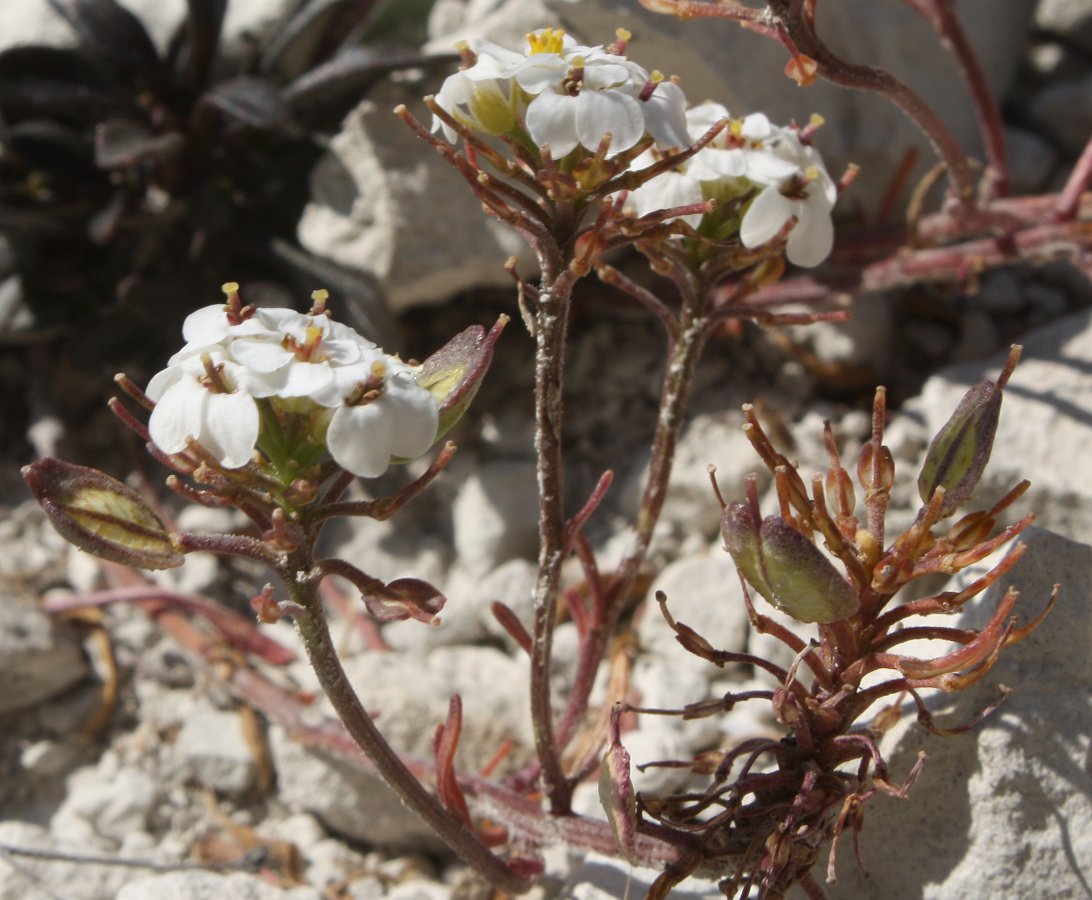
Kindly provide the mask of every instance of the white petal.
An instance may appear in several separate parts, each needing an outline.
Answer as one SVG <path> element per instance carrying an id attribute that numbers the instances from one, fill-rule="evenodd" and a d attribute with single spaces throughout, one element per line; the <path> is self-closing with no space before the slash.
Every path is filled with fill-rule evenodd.
<path id="1" fill-rule="evenodd" d="M 526 115 L 526 126 L 533 141 L 541 148 L 549 148 L 552 158 L 559 159 L 565 156 L 578 145 L 575 122 L 575 98 L 555 93 L 550 90 L 538 95 L 529 105 Z"/>
<path id="2" fill-rule="evenodd" d="M 182 331 L 183 337 L 188 343 L 201 344 L 214 344 L 220 342 L 227 336 L 229 325 L 222 303 L 201 308 L 188 315 L 183 324 Z"/>
<path id="3" fill-rule="evenodd" d="M 626 205 L 631 205 L 637 215 L 641 216 L 657 211 L 700 202 L 704 199 L 700 182 L 689 175 L 676 172 L 666 172 L 657 176 L 630 194 Z M 696 228 L 702 217 L 700 214 L 693 214 L 683 218 Z"/>
<path id="4" fill-rule="evenodd" d="M 199 440 L 210 452 L 214 453 L 226 468 L 239 468 L 250 460 L 259 433 L 259 416 L 256 404 L 252 397 L 241 391 L 227 394 L 209 394 L 206 403 L 203 431 Z"/>
<path id="5" fill-rule="evenodd" d="M 746 163 L 746 175 L 751 181 L 764 185 L 779 185 L 791 176 L 801 174 L 799 167 L 793 162 L 783 159 L 766 150 L 749 150 L 741 152 Z"/>
<path id="6" fill-rule="evenodd" d="M 231 351 L 234 358 L 238 363 L 258 373 L 269 373 L 277 371 L 294 360 L 294 354 L 279 343 L 268 340 L 261 340 L 245 338 L 234 341 L 231 346 Z"/>
<path id="7" fill-rule="evenodd" d="M 775 237 L 785 223 L 794 213 L 794 204 L 780 193 L 776 187 L 766 187 L 752 202 L 745 214 L 740 228 L 740 239 L 745 247 L 753 248 L 765 243 Z"/>
<path id="8" fill-rule="evenodd" d="M 536 95 L 558 86 L 568 73 L 570 64 L 556 54 L 544 53 L 534 55 L 510 73 L 520 87 L 529 94 Z"/>
<path id="9" fill-rule="evenodd" d="M 209 394 L 208 390 L 190 377 L 185 377 L 168 389 L 157 403 L 150 416 L 148 426 L 151 439 L 163 452 L 171 454 L 180 452 L 186 448 L 188 437 L 198 438 L 201 433 L 205 405 Z"/>
<path id="10" fill-rule="evenodd" d="M 346 470 L 363 477 L 376 477 L 386 471 L 390 463 L 392 431 L 391 424 L 384 410 L 376 402 L 362 406 L 340 406 L 334 412 L 327 434 L 327 445 L 333 459 Z"/>
<path id="11" fill-rule="evenodd" d="M 144 392 L 153 402 L 158 402 L 168 389 L 183 376 L 182 370 L 177 366 L 170 366 L 153 376 Z"/>
<path id="12" fill-rule="evenodd" d="M 747 170 L 747 162 L 745 152 L 739 149 L 719 149 L 707 146 L 687 163 L 687 174 L 700 181 L 709 181 L 727 177 L 742 177 Z"/>
<path id="13" fill-rule="evenodd" d="M 686 107 L 686 99 L 681 88 L 676 83 L 664 81 L 658 84 L 644 105 L 644 111 L 647 131 L 654 138 L 659 149 L 683 148 L 689 146 L 691 142 L 687 127 Z"/>
<path id="14" fill-rule="evenodd" d="M 333 377 L 330 367 L 325 363 L 311 363 L 300 361 L 295 361 L 287 367 L 285 380 L 278 392 L 278 396 L 289 397 L 309 397 L 313 399 L 327 390 L 333 383 Z"/>
<path id="15" fill-rule="evenodd" d="M 696 141 L 703 135 L 716 123 L 721 120 L 729 117 L 729 112 L 723 105 L 710 101 L 706 101 L 686 111 L 686 118 L 687 128 L 692 141 Z"/>
<path id="16" fill-rule="evenodd" d="M 747 140 L 758 141 L 766 139 L 772 132 L 773 128 L 770 121 L 766 115 L 762 113 L 754 113 L 744 117 L 741 129 L 741 136 Z"/>
<path id="17" fill-rule="evenodd" d="M 592 91 L 584 90 L 575 98 L 575 126 L 579 142 L 586 148 L 594 152 L 607 133 L 612 135 L 608 156 L 613 156 L 634 146 L 644 135 L 645 125 L 640 102 L 633 97 L 615 90 L 603 91 Z"/>
<path id="18" fill-rule="evenodd" d="M 786 255 L 793 264 L 804 267 L 813 267 L 822 262 L 829 254 L 833 246 L 834 232 L 831 218 L 827 210 L 805 203 L 799 203 L 797 213 L 800 219 L 789 235 L 786 246 Z"/>
<path id="19" fill-rule="evenodd" d="M 623 85 L 630 85 L 637 93 L 647 83 L 650 77 L 646 71 L 636 64 L 622 58 L 605 54 L 598 57 L 593 57 L 585 60 L 583 90 L 605 91 Z"/>
<path id="20" fill-rule="evenodd" d="M 427 452 L 435 441 L 439 422 L 437 402 L 431 393 L 420 387 L 407 376 L 395 376 L 387 380 L 387 391 L 379 402 L 387 404 L 390 409 L 394 425 L 391 447 L 392 455 L 407 458 L 415 458 Z"/>

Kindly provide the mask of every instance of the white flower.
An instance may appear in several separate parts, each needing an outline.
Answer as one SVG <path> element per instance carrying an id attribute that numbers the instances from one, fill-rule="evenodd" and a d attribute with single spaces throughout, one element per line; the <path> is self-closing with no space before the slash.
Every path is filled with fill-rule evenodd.
<path id="1" fill-rule="evenodd" d="M 831 252 L 834 237 L 831 211 L 837 198 L 837 189 L 815 148 L 800 141 L 796 131 L 778 127 L 765 144 L 775 157 L 794 166 L 795 172 L 786 179 L 768 183 L 748 207 L 741 224 L 740 239 L 745 247 L 754 248 L 772 239 L 792 216 L 798 220 L 787 238 L 786 254 L 790 262 L 800 266 L 812 267 L 823 261 Z"/>
<path id="2" fill-rule="evenodd" d="M 435 441 L 439 422 L 438 404 L 432 394 L 416 384 L 416 370 L 397 359 L 378 354 L 369 364 L 338 371 L 339 388 L 345 392 L 342 403 L 335 409 L 326 434 L 327 447 L 334 460 L 345 469 L 359 476 L 374 477 L 386 471 L 392 457 L 415 458 L 426 452 Z"/>
<path id="3" fill-rule="evenodd" d="M 656 176 L 630 193 L 625 205 L 637 217 L 715 197 L 720 204 L 759 190 L 744 212 L 740 228 L 740 240 L 749 250 L 774 238 L 792 216 L 798 219 L 787 240 L 786 254 L 790 262 L 802 266 L 815 266 L 829 255 L 833 242 L 832 208 L 838 193 L 816 149 L 801 142 L 796 130 L 772 125 L 764 114 L 757 113 L 732 121 L 697 154 L 675 169 Z M 717 121 L 729 118 L 726 108 L 708 101 L 686 112 L 686 121 L 691 141 L 699 140 Z M 650 151 L 635 159 L 634 168 L 644 167 L 663 157 Z M 693 227 L 699 226 L 701 215 L 682 216 Z"/>
<path id="4" fill-rule="evenodd" d="M 246 464 L 251 458 L 259 433 L 259 417 L 255 396 L 267 395 L 260 379 L 252 379 L 248 371 L 227 358 L 222 349 L 215 348 L 187 354 L 152 379 L 145 393 L 156 403 L 149 420 L 149 432 L 153 441 L 165 454 L 184 452 L 191 437 L 227 468 L 238 468 Z"/>
<path id="5" fill-rule="evenodd" d="M 256 314 L 269 331 L 254 335 L 245 335 L 233 340 L 230 347 L 233 358 L 253 373 L 261 375 L 279 397 L 306 397 L 323 406 L 335 408 L 341 401 L 335 377 L 336 369 L 358 363 L 378 348 L 350 328 L 335 322 L 325 315 L 311 316 L 284 309 L 261 309 Z"/>
<path id="6" fill-rule="evenodd" d="M 252 459 L 263 426 L 258 401 L 295 400 L 295 404 L 278 405 L 279 415 L 304 415 L 320 448 L 322 440 L 335 461 L 352 473 L 370 478 L 384 473 L 392 457 L 412 458 L 425 453 L 436 439 L 439 409 L 433 394 L 416 384 L 417 369 L 383 353 L 375 344 L 325 315 L 307 315 L 285 309 L 259 309 L 241 322 L 230 321 L 224 306 L 209 306 L 190 315 L 182 328 L 188 342 L 149 383 L 146 393 L 156 403 L 149 421 L 150 437 L 167 454 L 183 452 L 192 438 L 227 468 L 240 468 Z M 265 424 L 277 428 L 275 416 Z"/>
<path id="7" fill-rule="evenodd" d="M 529 34 L 525 52 L 512 51 L 483 40 L 473 45 L 478 58 L 473 66 L 446 79 L 435 100 L 441 108 L 467 125 L 491 133 L 502 133 L 481 110 L 497 110 L 499 98 L 510 108 L 508 82 L 515 82 L 519 107 L 512 113 L 523 121 L 531 140 L 541 149 L 548 149 L 554 159 L 562 158 L 580 146 L 594 153 L 609 133 L 611 140 L 608 157 L 632 148 L 648 133 L 660 149 L 683 147 L 689 143 L 685 126 L 685 98 L 679 85 L 653 77 L 639 65 L 600 46 L 581 46 L 559 30 L 546 29 Z M 442 129 L 448 140 L 455 141 L 455 131 L 435 117 L 432 130 Z"/>

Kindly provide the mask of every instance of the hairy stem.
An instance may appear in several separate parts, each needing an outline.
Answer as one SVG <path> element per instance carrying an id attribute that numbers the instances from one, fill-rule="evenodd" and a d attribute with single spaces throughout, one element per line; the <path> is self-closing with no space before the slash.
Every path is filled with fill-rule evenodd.
<path id="1" fill-rule="evenodd" d="M 335 649 L 317 590 L 318 579 L 290 579 L 286 580 L 291 599 L 301 607 L 293 613 L 299 633 L 304 642 L 310 662 L 327 696 L 344 725 L 379 773 L 405 804 L 425 821 L 438 836 L 469 865 L 498 888 L 511 893 L 521 893 L 529 888 L 528 882 L 517 875 L 481 843 L 464 824 L 445 809 L 440 803 L 409 770 L 375 726 L 348 679 Z"/>
<path id="2" fill-rule="evenodd" d="M 705 319 L 696 312 L 696 301 L 685 304 L 676 329 L 679 339 L 670 341 L 649 471 L 634 528 L 633 546 L 615 573 L 607 589 L 602 619 L 590 631 L 582 651 L 567 705 L 558 728 L 558 741 L 563 746 L 569 741 L 586 712 L 588 701 L 600 663 L 606 651 L 618 620 L 647 556 L 654 528 L 659 519 L 666 496 L 678 439 L 683 425 L 694 373 L 708 334 Z"/>
<path id="3" fill-rule="evenodd" d="M 550 688 L 552 647 L 560 585 L 561 569 L 565 554 L 565 529 L 562 469 L 562 400 L 565 345 L 573 276 L 566 270 L 555 273 L 544 271 L 535 314 L 535 438 L 539 500 L 539 527 L 540 543 L 532 631 L 530 704 L 536 750 L 542 769 L 545 789 L 555 816 L 570 813 L 571 790 L 564 773 L 554 727 Z"/>

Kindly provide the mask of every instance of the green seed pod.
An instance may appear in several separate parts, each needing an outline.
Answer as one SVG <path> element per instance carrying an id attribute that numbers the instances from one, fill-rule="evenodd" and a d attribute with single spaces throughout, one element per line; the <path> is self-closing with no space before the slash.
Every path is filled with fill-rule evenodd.
<path id="1" fill-rule="evenodd" d="M 938 487 L 944 487 L 945 495 L 940 510 L 941 517 L 949 516 L 968 500 L 978 483 L 989 460 L 996 433 L 1002 401 L 1003 388 L 1019 357 L 1020 347 L 1014 347 L 997 382 L 983 381 L 973 386 L 964 396 L 952 415 L 931 442 L 918 481 L 919 493 L 923 502 L 928 503 Z"/>
<path id="2" fill-rule="evenodd" d="M 174 546 L 165 527 L 136 491 L 97 470 L 68 463 L 55 458 L 46 458 L 23 468 L 22 473 L 35 497 L 44 509 L 57 531 L 80 549 L 107 560 L 147 569 L 165 569 L 181 566 L 185 558 Z"/>
<path id="3" fill-rule="evenodd" d="M 860 602 L 856 592 L 815 545 L 804 535 L 780 517 L 768 517 L 758 523 L 756 510 L 748 504 L 736 503 L 727 505 L 722 518 L 722 533 L 726 547 L 737 567 L 754 589 L 773 605 L 799 621 L 815 623 L 828 623 L 842 620 L 856 612 Z"/>

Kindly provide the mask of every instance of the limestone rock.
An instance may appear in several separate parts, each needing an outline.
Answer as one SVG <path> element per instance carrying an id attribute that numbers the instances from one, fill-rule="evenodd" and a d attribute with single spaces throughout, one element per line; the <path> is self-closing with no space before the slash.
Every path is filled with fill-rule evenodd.
<path id="1" fill-rule="evenodd" d="M 1092 487 L 1080 471 L 1079 454 L 1092 443 L 1092 432 L 1087 411 L 1092 408 L 1092 313 L 1084 310 L 1029 334 L 1022 339 L 1023 356 L 1004 394 L 1000 421 L 990 461 L 976 493 L 976 506 L 987 507 L 1024 477 L 1033 482 L 1022 508 L 1034 509 L 1040 524 L 1080 541 L 1092 541 Z M 953 412 L 968 387 L 982 379 L 996 377 L 1005 355 L 998 356 L 950 367 L 933 376 L 907 408 L 923 417 L 929 434 L 934 435 Z"/>
<path id="2" fill-rule="evenodd" d="M 482 285 L 511 285 L 511 279 L 501 266 L 507 257 L 524 252 L 521 242 L 513 231 L 486 216 L 463 179 L 391 112 L 402 102 L 427 126 L 432 117 L 420 99 L 439 87 L 385 82 L 375 87 L 348 119 L 311 175 L 311 198 L 298 225 L 299 242 L 311 252 L 372 276 L 387 287 L 390 308 L 398 312 L 416 304 L 441 302 L 461 290 Z"/>
<path id="3" fill-rule="evenodd" d="M 992 588 L 969 614 L 977 624 L 1010 584 L 1021 592 L 1017 610 L 1025 620 L 1040 612 L 1055 582 L 1064 585 L 1057 605 L 1040 627 L 1020 644 L 1006 648 L 989 676 L 959 697 L 951 711 L 938 716 L 940 724 L 966 722 L 996 697 L 1000 683 L 1013 689 L 1000 708 L 968 733 L 938 738 L 916 726 L 912 711 L 887 738 L 892 777 L 901 781 L 922 749 L 929 758 L 907 801 L 880 796 L 869 804 L 862 833 L 862 853 L 872 877 L 862 879 L 848 850 L 838 858 L 838 885 L 826 888 L 831 897 L 858 900 L 938 900 L 955 897 L 977 900 L 999 897 L 1064 898 L 1084 896 L 1092 879 L 1092 774 L 1088 767 L 1088 724 L 1092 719 L 1092 560 L 1092 548 L 1040 529 L 1030 529 L 1023 538 L 1029 550 L 1004 581 Z"/>
<path id="4" fill-rule="evenodd" d="M 5 590 L 0 595 L 0 714 L 27 708 L 59 693 L 88 675 L 89 669 L 75 636 L 65 625 L 47 614 L 31 600 L 10 594 Z"/>

